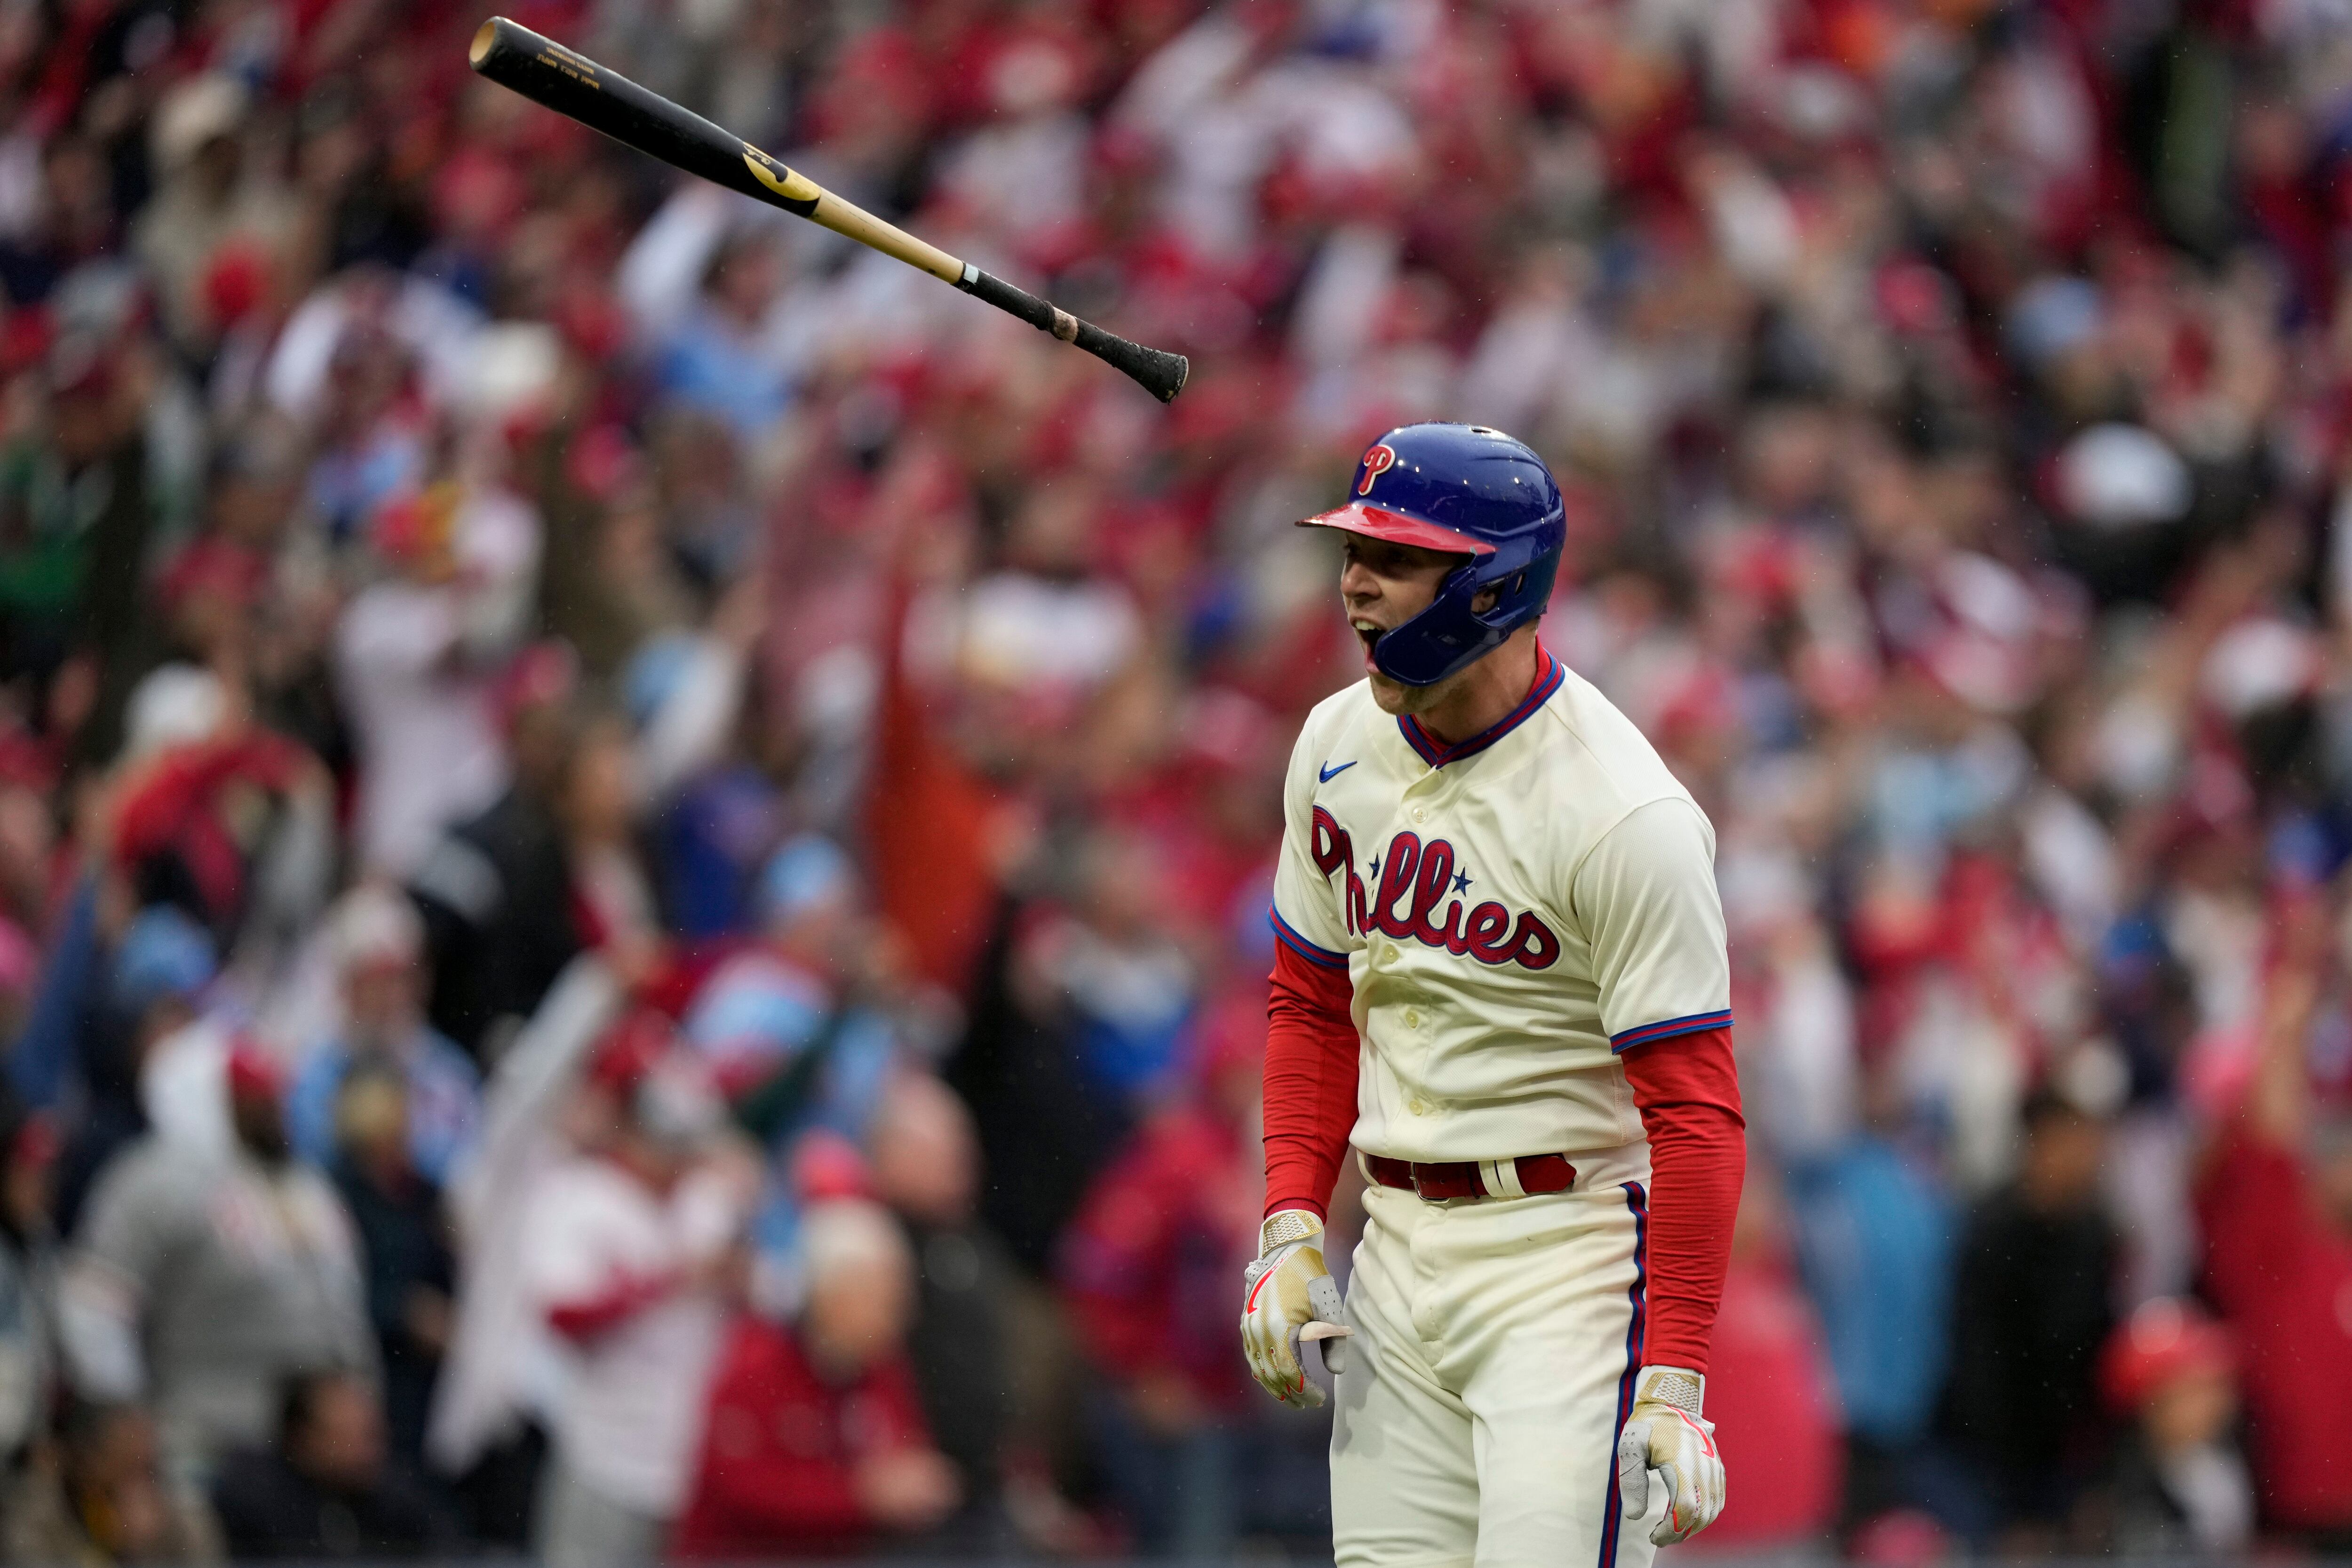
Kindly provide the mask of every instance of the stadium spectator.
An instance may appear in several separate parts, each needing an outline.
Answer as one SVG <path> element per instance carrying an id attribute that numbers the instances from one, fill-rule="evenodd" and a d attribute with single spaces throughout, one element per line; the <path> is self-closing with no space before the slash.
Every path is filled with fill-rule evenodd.
<path id="1" fill-rule="evenodd" d="M 422 924 L 404 895 L 371 884 L 346 894 L 328 914 L 328 943 L 340 985 L 342 1025 L 336 1037 L 313 1048 L 294 1077 L 287 1105 L 288 1131 L 299 1156 L 324 1169 L 334 1163 L 336 1107 L 345 1079 L 362 1066 L 386 1068 L 405 1085 L 404 1121 L 413 1168 L 436 1188 L 446 1184 L 476 1137 L 480 1080 L 470 1058 L 427 1025 L 421 1011 L 425 984 Z"/>
<path id="2" fill-rule="evenodd" d="M 1960 1243 L 1954 1289 L 1952 1366 L 1948 1415 L 1953 1436 L 1990 1492 L 1987 1517 L 2021 1534 L 2039 1530 L 2063 1541 L 2077 1500 L 2096 1472 L 2105 1439 L 2095 1383 L 2096 1357 L 2113 1325 L 2118 1249 L 2112 1225 L 2098 1205 L 2105 1124 L 2051 1089 L 2030 1097 L 2021 1111 L 2024 1142 L 2016 1182 L 1980 1205 Z"/>
<path id="3" fill-rule="evenodd" d="M 518 1553 L 529 1549 L 551 1430 L 561 1405 L 561 1386 L 542 1374 L 562 1354 L 536 1289 L 531 1246 L 538 1191 L 611 1129 L 613 1103 L 583 1080 L 599 1045 L 625 1007 L 627 997 L 613 973 L 591 954 L 568 966 L 531 1020 L 512 1038 L 487 1088 L 480 1150 L 446 1195 L 459 1262 L 456 1307 L 427 1434 L 427 1462 L 458 1492 L 475 1541 Z"/>
<path id="4" fill-rule="evenodd" d="M 2326 1543 L 2343 1541 L 2352 1523 L 2352 1348 L 2342 1324 L 2345 1301 L 2352 1299 L 2352 1143 L 2341 1115 L 2315 1105 L 2306 1055 L 2328 965 L 2326 913 L 2315 899 L 2294 900 L 2281 919 L 2243 1102 L 2224 1122 L 2201 1173 L 2196 1197 L 2207 1247 L 2205 1283 L 2242 1349 L 2252 1460 L 2262 1513 L 2271 1525 Z"/>
<path id="5" fill-rule="evenodd" d="M 967 1510 L 950 1530 L 960 1536 L 985 1540 L 1001 1528 L 1001 1497 L 1011 1428 L 1010 1340 L 1018 1272 L 1005 1248 L 976 1218 L 980 1173 L 977 1141 L 968 1111 L 951 1090 L 928 1074 L 906 1070 L 893 1079 L 877 1109 L 872 1133 L 872 1175 L 876 1196 L 891 1207 L 906 1229 L 915 1270 L 915 1303 L 906 1342 L 927 1426 L 940 1449 L 956 1467 Z"/>
<path id="6" fill-rule="evenodd" d="M 1244 1529 L 1245 1378 L 1230 1355 L 1220 1298 L 1229 1298 L 1234 1253 L 1263 1194 L 1251 1160 L 1263 1048 L 1263 1026 L 1219 1031 L 1199 1097 L 1153 1116 L 1097 1180 L 1065 1237 L 1059 1272 L 1068 1310 L 1106 1392 L 1093 1415 L 1106 1468 L 1142 1548 L 1153 1555 L 1205 1556 L 1228 1549 Z"/>
<path id="7" fill-rule="evenodd" d="M 493 708 L 496 673 L 521 631 L 539 543 L 536 517 L 515 497 L 441 484 L 383 502 L 371 521 L 376 552 L 396 574 L 361 590 L 344 608 L 337 626 L 336 673 L 361 766 L 357 847 L 368 871 L 394 879 L 410 876 L 431 852 L 442 831 L 487 809 L 506 788 L 508 763 Z"/>
<path id="8" fill-rule="evenodd" d="M 139 1406 L 78 1400 L 67 1412 L 53 1450 L 14 1474 L 0 1515 L 0 1538 L 8 1562 L 23 1568 L 69 1563 L 194 1565 L 219 1563 L 224 1557 L 215 1524 L 208 1511 L 167 1481 L 152 1418 Z"/>
<path id="9" fill-rule="evenodd" d="M 1780 1193 L 1769 1178 L 1749 1177 L 1743 1195 L 1710 1355 L 1707 1398 L 1727 1465 L 1755 1478 L 1710 1529 L 1691 1542 L 1706 1553 L 1801 1549 L 1825 1542 L 1836 1521 L 1842 1464 L 1832 1383 L 1822 1350 L 1819 1326 L 1790 1267 Z"/>
<path id="10" fill-rule="evenodd" d="M 737 1120 L 765 1142 L 780 1147 L 806 1126 L 822 1126 L 855 1142 L 864 1139 L 898 1052 L 899 1036 L 892 1016 L 913 999 L 887 993 L 887 959 L 865 916 L 853 868 L 844 850 L 822 835 L 800 835 L 777 847 L 760 872 L 754 900 L 761 921 L 760 938 L 720 959 L 696 984 L 683 1021 L 684 1033 L 737 1102 Z"/>
<path id="11" fill-rule="evenodd" d="M 1791 1229 L 1797 1259 L 1823 1327 L 1824 1346 L 1835 1381 L 1847 1454 L 1841 1524 L 1858 1527 L 1885 1513 L 1920 1510 L 1948 1498 L 1931 1434 L 1949 1368 L 1956 1219 L 1949 1196 L 1918 1161 L 1883 1131 L 1864 1129 L 1828 1156 L 1798 1162 L 1789 1173 Z M 1891 1086 L 1885 1073 L 1872 1075 L 1866 1097 L 1882 1114 L 1872 1119 L 1884 1126 Z"/>
<path id="12" fill-rule="evenodd" d="M 389 1458 L 376 1392 L 366 1381 L 345 1372 L 299 1374 L 288 1383 L 274 1447 L 232 1453 L 211 1486 L 212 1501 L 227 1551 L 236 1560 L 380 1561 L 447 1555 L 457 1544 L 456 1535 L 424 1489 Z"/>
<path id="13" fill-rule="evenodd" d="M 101 879 L 92 876 L 75 890 L 42 991 L 12 1061 L 16 1081 L 34 1105 L 54 1105 L 77 1078 L 88 1101 L 68 1137 L 58 1178 L 58 1224 L 61 1234 L 72 1235 L 91 1186 L 114 1158 L 150 1127 L 145 1088 L 148 1068 L 166 1042 L 197 1020 L 197 1003 L 217 971 L 213 940 L 190 918 L 168 905 L 143 910 L 129 921 L 107 955 L 100 925 Z"/>
<path id="14" fill-rule="evenodd" d="M 455 1263 L 442 1187 L 417 1167 L 411 1121 L 415 1104 L 410 1084 L 384 1063 L 367 1063 L 344 1075 L 335 1100 L 335 1150 L 328 1167 L 354 1226 L 381 1371 L 383 1415 L 391 1452 L 404 1466 L 420 1466 L 433 1394 L 452 1332 Z"/>
<path id="15" fill-rule="evenodd" d="M 320 821 L 331 786 L 318 761 L 284 737 L 243 722 L 246 692 L 225 686 L 217 673 L 167 665 L 144 679 L 130 702 L 128 749 L 131 764 L 118 784 L 110 833 L 114 864 L 146 903 L 173 905 L 206 928 L 219 945 L 233 948 L 242 931 L 281 889 L 277 878 L 257 883 L 257 874 L 276 864 L 270 855 L 281 833 Z"/>
<path id="16" fill-rule="evenodd" d="M 61 1328 L 75 1385 L 86 1398 L 152 1405 L 166 1461 L 175 1478 L 201 1487 L 226 1448 L 270 1440 L 278 1382 L 294 1372 L 332 1367 L 372 1374 L 374 1360 L 351 1219 L 325 1178 L 293 1161 L 284 1131 L 279 1069 L 249 1042 L 231 1050 L 225 1068 L 234 1145 L 221 1149 L 198 1139 L 152 1133 L 124 1152 L 101 1176 L 73 1244 L 61 1289 Z"/>
<path id="17" fill-rule="evenodd" d="M 699 1064 L 677 1046 L 669 1021 L 643 1012 L 624 1016 L 595 1049 L 583 1113 L 592 1125 L 580 1152 L 538 1184 L 523 1239 L 526 1285 L 546 1324 L 568 1349 L 570 1387 L 555 1415 L 550 1466 L 540 1490 L 535 1553 L 559 1566 L 656 1563 L 688 1498 L 703 1408 L 730 1303 L 741 1295 L 745 1262 L 738 1240 L 743 1198 L 709 1154 L 721 1130 L 722 1107 Z"/>
<path id="18" fill-rule="evenodd" d="M 525 651 L 509 670 L 503 698 L 513 776 L 506 791 L 480 815 L 452 826 L 427 855 L 410 884 L 426 930 L 426 964 L 431 979 L 430 1019 L 435 1026 L 478 1058 L 529 1017 L 583 943 L 571 900 L 571 876 L 558 812 L 583 723 L 572 659 L 559 648 L 542 645 Z"/>
<path id="19" fill-rule="evenodd" d="M 687 1559 L 723 1562 L 777 1556 L 838 1554 L 929 1531 L 947 1520 L 963 1497 L 956 1468 L 931 1443 L 904 1339 L 914 1311 L 913 1267 L 905 1240 L 887 1211 L 866 1200 L 844 1198 L 812 1205 L 801 1232 L 808 1289 L 796 1324 L 780 1324 L 752 1313 L 738 1316 L 711 1383 L 710 1408 L 691 1500 L 678 1526 L 675 1550 Z"/>
<path id="20" fill-rule="evenodd" d="M 2162 1297 L 2141 1305 L 2116 1331 L 2102 1352 L 2099 1380 L 2110 1407 L 2134 1423 L 2133 1434 L 2120 1448 L 2107 1482 L 2113 1551 L 2131 1554 L 2223 1553 L 2242 1550 L 2254 1528 L 2254 1493 L 2234 1431 L 2240 1411 L 2236 1350 L 2228 1334 L 2195 1302 Z"/>

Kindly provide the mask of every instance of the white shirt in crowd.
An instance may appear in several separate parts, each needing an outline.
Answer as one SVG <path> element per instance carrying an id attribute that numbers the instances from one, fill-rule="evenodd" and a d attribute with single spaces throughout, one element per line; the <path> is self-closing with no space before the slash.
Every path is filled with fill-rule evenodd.
<path id="1" fill-rule="evenodd" d="M 627 1508 L 660 1518 L 675 1514 L 684 1504 L 710 1374 L 725 1318 L 724 1304 L 713 1290 L 689 1287 L 672 1291 L 571 1350 L 568 1383 L 554 1413 L 553 1435 L 559 1455 L 585 1482 Z M 533 1199 L 520 1258 L 528 1291 L 542 1310 L 598 1300 L 646 1281 L 674 1276 L 713 1256 L 735 1232 L 739 1209 L 731 1188 L 716 1175 L 690 1174 L 666 1197 L 611 1162 L 582 1157 L 548 1173 Z"/>

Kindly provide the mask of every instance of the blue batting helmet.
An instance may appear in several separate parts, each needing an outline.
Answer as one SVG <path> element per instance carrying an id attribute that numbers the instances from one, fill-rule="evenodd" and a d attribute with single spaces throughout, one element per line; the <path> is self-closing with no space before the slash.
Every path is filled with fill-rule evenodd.
<path id="1" fill-rule="evenodd" d="M 1394 428 L 1368 448 L 1358 465 L 1349 504 L 1301 521 L 1408 545 L 1467 555 L 1467 562 L 1445 577 L 1430 606 L 1379 637 L 1371 657 L 1381 672 L 1403 684 L 1424 687 L 1446 679 L 1500 645 L 1513 631 L 1538 617 L 1549 600 L 1565 542 L 1565 508 L 1559 489 L 1542 460 L 1528 446 L 1499 431 L 1480 426 L 1426 423 Z M 1475 599 L 1490 588 L 1499 596 L 1483 614 L 1473 609 Z"/>

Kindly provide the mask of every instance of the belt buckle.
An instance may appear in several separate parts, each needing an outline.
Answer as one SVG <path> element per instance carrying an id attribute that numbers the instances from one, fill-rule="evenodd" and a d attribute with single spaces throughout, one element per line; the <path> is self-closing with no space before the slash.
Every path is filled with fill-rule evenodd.
<path id="1" fill-rule="evenodd" d="M 1441 1195 L 1431 1195 L 1424 1191 L 1423 1184 L 1423 1170 L 1429 1171 L 1433 1181 L 1442 1179 L 1442 1167 L 1453 1163 L 1438 1162 L 1426 1163 L 1412 1162 L 1408 1163 L 1412 1189 L 1417 1198 L 1434 1206 L 1452 1206 L 1461 1204 L 1476 1202 L 1488 1195 L 1485 1191 L 1484 1183 L 1477 1177 L 1475 1161 L 1471 1163 L 1470 1192 L 1452 1191 Z"/>

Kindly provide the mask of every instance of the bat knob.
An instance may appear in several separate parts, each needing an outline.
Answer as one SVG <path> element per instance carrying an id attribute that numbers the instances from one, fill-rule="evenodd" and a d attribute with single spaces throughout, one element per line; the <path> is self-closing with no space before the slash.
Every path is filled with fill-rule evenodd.
<path id="1" fill-rule="evenodd" d="M 1189 361 L 1185 356 L 1143 345 L 1105 331 L 1087 321 L 1077 323 L 1076 345 L 1123 372 L 1164 404 L 1171 402 L 1183 388 L 1189 374 Z"/>

